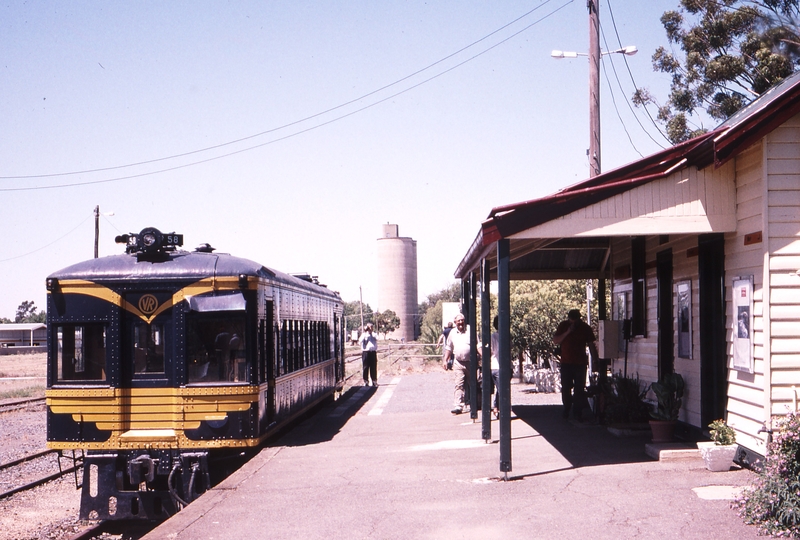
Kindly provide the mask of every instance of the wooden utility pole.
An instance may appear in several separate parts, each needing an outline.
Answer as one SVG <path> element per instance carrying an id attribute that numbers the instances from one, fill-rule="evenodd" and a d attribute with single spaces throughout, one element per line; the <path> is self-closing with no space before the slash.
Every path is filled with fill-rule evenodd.
<path id="1" fill-rule="evenodd" d="M 587 0 L 589 15 L 589 105 L 590 137 L 588 154 L 590 173 L 590 178 L 601 174 L 601 161 L 600 102 L 600 64 L 601 54 L 599 38 L 599 0 Z"/>
<path id="2" fill-rule="evenodd" d="M 99 245 L 99 205 L 97 205 L 94 210 L 95 222 L 95 227 L 94 250 L 94 258 L 98 258 L 99 254 L 98 243 Z"/>

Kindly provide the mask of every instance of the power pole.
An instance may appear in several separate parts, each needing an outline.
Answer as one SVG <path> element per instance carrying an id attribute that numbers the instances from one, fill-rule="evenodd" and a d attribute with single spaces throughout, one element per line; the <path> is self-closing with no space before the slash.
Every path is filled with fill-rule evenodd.
<path id="1" fill-rule="evenodd" d="M 363 300 L 362 289 L 360 285 L 359 290 L 360 302 L 359 300 L 360 308 L 360 320 L 361 326 L 359 330 L 359 334 L 363 333 L 364 327 L 364 323 L 363 304 Z"/>
<path id="2" fill-rule="evenodd" d="M 601 54 L 599 38 L 599 0 L 587 0 L 589 15 L 589 106 L 590 137 L 588 156 L 589 160 L 590 178 L 599 175 L 601 171 L 600 141 L 601 137 L 600 126 L 600 64 Z"/>
<path id="3" fill-rule="evenodd" d="M 95 226 L 94 249 L 94 258 L 98 258 L 99 254 L 98 246 L 99 242 L 99 205 L 97 205 L 94 210 L 95 222 Z"/>

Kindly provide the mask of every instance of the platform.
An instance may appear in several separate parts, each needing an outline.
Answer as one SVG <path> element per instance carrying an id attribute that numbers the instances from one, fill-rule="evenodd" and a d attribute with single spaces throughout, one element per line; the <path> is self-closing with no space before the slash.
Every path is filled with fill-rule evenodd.
<path id="1" fill-rule="evenodd" d="M 729 503 L 739 487 L 750 483 L 753 474 L 743 469 L 720 473 L 707 472 L 699 459 L 655 460 L 644 452 L 649 436 L 615 437 L 604 426 L 564 421 L 558 394 L 532 394 L 524 384 L 512 384 L 512 469 L 506 482 L 499 468 L 498 421 L 492 421 L 492 442 L 481 440 L 481 426 L 466 415 L 451 415 L 452 375 L 443 371 L 382 380 L 378 388 L 355 388 L 267 447 L 241 469 L 145 537 L 150 540 L 249 539 L 494 539 L 523 538 L 661 539 L 667 537 L 714 539 L 758 539 L 755 528 L 744 525 Z"/>

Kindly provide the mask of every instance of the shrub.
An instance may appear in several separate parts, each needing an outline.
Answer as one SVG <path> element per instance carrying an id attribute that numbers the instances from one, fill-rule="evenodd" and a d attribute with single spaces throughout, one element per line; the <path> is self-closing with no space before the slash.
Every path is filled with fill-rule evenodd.
<path id="1" fill-rule="evenodd" d="M 709 425 L 711 440 L 717 445 L 730 445 L 735 443 L 735 433 L 734 429 L 727 425 L 723 419 L 712 421 Z"/>
<path id="2" fill-rule="evenodd" d="M 617 423 L 634 423 L 647 421 L 649 414 L 648 405 L 643 401 L 648 389 L 637 376 L 623 376 L 620 372 L 612 376 L 609 387 L 603 389 L 607 403 L 604 412 L 603 421 L 608 424 Z"/>
<path id="3" fill-rule="evenodd" d="M 658 381 L 651 384 L 651 388 L 656 396 L 657 400 L 657 406 L 655 410 L 651 411 L 651 415 L 654 420 L 667 421 L 677 421 L 682 403 L 682 398 L 684 394 L 685 384 L 681 375 L 676 373 L 670 373 L 661 377 Z"/>
<path id="4" fill-rule="evenodd" d="M 785 537 L 800 537 L 800 459 L 800 415 L 790 413 L 776 423 L 776 433 L 772 442 L 767 445 L 767 456 L 761 465 L 758 476 L 751 487 L 745 489 L 735 503 L 739 513 L 746 523 L 756 525 L 762 534 Z"/>

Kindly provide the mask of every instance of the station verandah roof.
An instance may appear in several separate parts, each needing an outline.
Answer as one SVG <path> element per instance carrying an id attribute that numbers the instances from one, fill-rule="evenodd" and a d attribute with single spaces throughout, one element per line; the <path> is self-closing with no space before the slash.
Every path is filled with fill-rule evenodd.
<path id="1" fill-rule="evenodd" d="M 586 230 L 560 236 L 554 235 L 551 226 L 547 235 L 537 236 L 537 227 L 553 222 L 574 212 L 664 178 L 677 171 L 693 168 L 698 170 L 711 165 L 720 167 L 788 119 L 800 112 L 800 71 L 766 92 L 714 130 L 621 167 L 594 177 L 541 198 L 495 207 L 481 224 L 478 234 L 457 268 L 454 276 L 464 280 L 470 273 L 478 271 L 482 261 L 487 261 L 492 280 L 497 278 L 497 241 L 509 240 L 509 265 L 510 279 L 564 279 L 597 278 L 607 271 L 611 235 L 591 235 L 592 230 L 602 230 L 601 226 L 593 227 L 591 221 L 586 223 Z M 671 234 L 670 219 L 648 216 L 648 221 L 654 225 L 647 234 Z M 629 229 L 617 228 L 614 236 L 636 236 L 643 232 L 632 220 Z M 714 231 L 700 224 L 696 230 L 686 229 L 681 232 L 701 234 Z"/>

